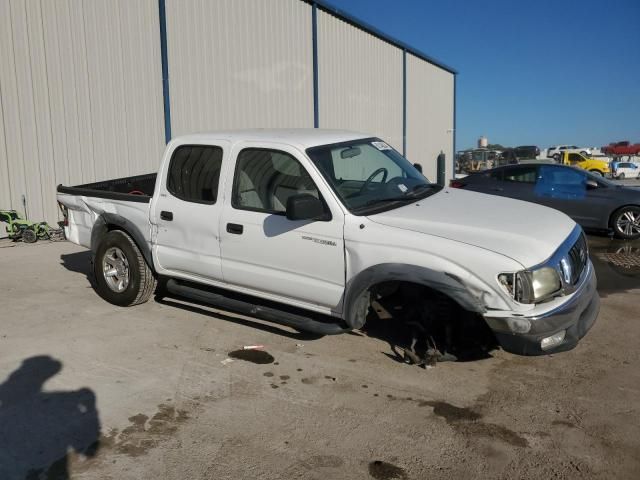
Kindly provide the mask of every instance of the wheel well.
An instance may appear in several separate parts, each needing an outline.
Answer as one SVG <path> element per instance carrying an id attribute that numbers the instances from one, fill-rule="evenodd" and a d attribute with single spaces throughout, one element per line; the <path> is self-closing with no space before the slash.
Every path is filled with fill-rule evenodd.
<path id="1" fill-rule="evenodd" d="M 116 221 L 111 221 L 112 214 L 108 219 L 103 215 L 96 220 L 91 235 L 91 249 L 95 254 L 100 238 L 108 232 L 117 230 L 126 233 L 131 238 L 142 254 L 147 264 L 153 273 L 156 274 L 153 263 L 152 254 L 149 245 L 145 242 L 144 237 L 132 224 L 128 225 L 129 221 L 119 216 L 113 216 Z"/>
<path id="2" fill-rule="evenodd" d="M 473 356 L 479 351 L 486 352 L 497 345 L 494 335 L 480 314 L 466 309 L 450 296 L 429 286 L 411 282 L 394 280 L 381 282 L 373 285 L 368 289 L 369 301 L 366 314 L 367 321 L 361 329 L 369 335 L 383 338 L 391 344 L 404 349 L 415 347 L 416 343 L 424 346 L 432 342 L 443 351 L 455 351 L 458 357 Z"/>
<path id="3" fill-rule="evenodd" d="M 394 297 L 405 302 L 419 302 L 425 300 L 432 300 L 444 303 L 449 303 L 450 306 L 456 309 L 465 310 L 458 302 L 446 294 L 439 291 L 429 286 L 413 282 L 407 281 L 391 280 L 393 281 L 384 281 L 373 285 L 369 288 L 370 300 L 371 304 L 377 300 Z"/>

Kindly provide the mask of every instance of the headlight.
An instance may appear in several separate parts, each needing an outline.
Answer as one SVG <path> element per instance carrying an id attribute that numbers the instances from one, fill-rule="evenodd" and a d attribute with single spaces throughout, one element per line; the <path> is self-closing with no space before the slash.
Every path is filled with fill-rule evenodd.
<path id="1" fill-rule="evenodd" d="M 534 303 L 544 299 L 561 290 L 561 282 L 558 274 L 556 270 L 550 267 L 543 267 L 532 271 L 525 271 L 514 273 L 502 273 L 497 277 L 500 283 L 518 303 Z"/>

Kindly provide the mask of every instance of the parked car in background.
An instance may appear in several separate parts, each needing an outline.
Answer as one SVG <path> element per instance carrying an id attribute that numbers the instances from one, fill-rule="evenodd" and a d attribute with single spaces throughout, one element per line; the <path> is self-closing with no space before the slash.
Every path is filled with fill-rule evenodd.
<path id="1" fill-rule="evenodd" d="M 561 157 L 561 164 L 574 166 L 604 177 L 605 176 L 611 175 L 611 170 L 610 163 L 606 157 L 606 159 L 602 158 L 588 157 L 578 153 L 572 153 L 564 151 Z"/>
<path id="2" fill-rule="evenodd" d="M 557 161 L 559 161 L 563 152 L 578 153 L 585 155 L 591 155 L 592 151 L 589 147 L 580 147 L 573 145 L 556 145 L 548 148 L 546 154 L 547 158 L 553 158 Z"/>
<path id="3" fill-rule="evenodd" d="M 462 321 L 466 309 L 471 322 L 485 321 L 505 349 L 525 355 L 543 354 L 572 348 L 594 323 L 600 308 L 595 275 L 581 227 L 560 212 L 530 204 L 441 187 L 431 183 L 389 144 L 367 135 L 337 130 L 302 129 L 217 132 L 175 138 L 168 144 L 158 173 L 73 187 L 58 186 L 58 200 L 65 208 L 68 240 L 92 249 L 96 291 L 106 300 L 118 306 L 133 306 L 149 299 L 159 278 L 167 293 L 319 334 L 336 334 L 363 327 L 372 301 L 395 295 L 402 309 L 397 318 L 425 324 L 425 331 L 434 334 L 438 349 L 445 349 L 452 336 L 432 330 L 428 322 L 441 322 L 442 330 L 469 334 Z"/>
<path id="4" fill-rule="evenodd" d="M 630 162 L 618 162 L 612 174 L 615 178 L 619 179 L 632 178 L 638 178 L 640 172 L 640 168 L 637 164 Z"/>
<path id="5" fill-rule="evenodd" d="M 640 155 L 640 143 L 632 144 L 628 141 L 622 141 L 615 143 L 611 143 L 608 145 L 601 148 L 601 150 L 604 154 L 611 155 Z"/>
<path id="6" fill-rule="evenodd" d="M 451 186 L 468 190 L 523 200 L 547 206 L 564 212 L 585 229 L 612 231 L 617 237 L 625 239 L 640 239 L 640 190 L 621 186 L 599 176 L 575 167 L 553 164 L 523 164 L 501 167 L 451 181 Z"/>
<path id="7" fill-rule="evenodd" d="M 540 155 L 540 149 L 536 146 L 519 146 L 515 147 L 514 151 L 518 159 L 534 159 Z"/>

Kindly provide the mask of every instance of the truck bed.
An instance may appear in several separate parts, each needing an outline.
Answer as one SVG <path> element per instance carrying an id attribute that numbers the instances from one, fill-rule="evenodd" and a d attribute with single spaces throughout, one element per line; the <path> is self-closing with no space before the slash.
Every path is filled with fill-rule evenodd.
<path id="1" fill-rule="evenodd" d="M 139 236 L 136 240 L 141 244 L 150 244 L 149 204 L 153 195 L 157 173 L 141 175 L 109 180 L 69 187 L 60 184 L 57 189 L 57 201 L 66 208 L 67 224 L 65 228 L 65 235 L 71 242 L 91 248 L 91 235 L 95 224 L 101 216 L 104 221 L 128 226 L 127 230 L 139 232 Z"/>
<path id="2" fill-rule="evenodd" d="M 58 193 L 116 200 L 132 201 L 148 204 L 154 192 L 157 173 L 146 174 L 115 179 L 68 187 L 60 184 L 57 188 Z"/>

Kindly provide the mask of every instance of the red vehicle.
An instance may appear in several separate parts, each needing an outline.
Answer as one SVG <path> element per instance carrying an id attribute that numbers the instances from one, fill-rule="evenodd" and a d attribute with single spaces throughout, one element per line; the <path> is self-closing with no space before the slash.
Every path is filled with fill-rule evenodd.
<path id="1" fill-rule="evenodd" d="M 601 150 L 604 154 L 611 155 L 640 155 L 640 143 L 638 143 L 631 145 L 629 141 L 621 141 L 623 142 L 611 143 L 607 146 L 601 148 Z"/>

